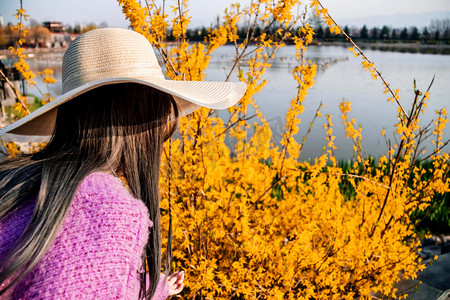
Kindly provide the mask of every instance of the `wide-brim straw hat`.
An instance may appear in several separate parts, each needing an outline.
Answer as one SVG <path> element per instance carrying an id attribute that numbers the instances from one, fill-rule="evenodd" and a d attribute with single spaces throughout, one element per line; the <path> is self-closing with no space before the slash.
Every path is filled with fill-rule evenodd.
<path id="1" fill-rule="evenodd" d="M 105 28 L 90 31 L 78 36 L 69 46 L 63 57 L 62 72 L 62 94 L 52 101 L 21 119 L 1 129 L 0 136 L 7 133 L 12 134 L 36 136 L 49 136 L 53 133 L 58 106 L 71 100 L 76 101 L 76 97 L 95 88 L 106 85 L 132 82 L 148 86 L 172 95 L 179 106 L 180 115 L 185 115 L 201 107 L 220 109 L 228 108 L 240 100 L 246 91 L 246 84 L 242 82 L 175 81 L 166 79 L 158 62 L 151 44 L 143 35 L 130 30 L 115 28 Z"/>

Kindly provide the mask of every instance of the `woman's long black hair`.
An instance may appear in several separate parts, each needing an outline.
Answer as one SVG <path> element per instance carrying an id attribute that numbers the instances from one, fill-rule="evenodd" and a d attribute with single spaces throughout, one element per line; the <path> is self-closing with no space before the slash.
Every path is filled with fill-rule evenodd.
<path id="1" fill-rule="evenodd" d="M 141 276 L 140 298 L 151 299 L 157 286 L 161 269 L 161 251 L 159 193 L 158 185 L 160 162 L 163 142 L 171 136 L 176 129 L 178 117 L 178 108 L 172 96 L 149 87 L 132 83 L 125 83 L 100 87 L 86 93 L 60 106 L 58 110 L 54 133 L 47 146 L 38 152 L 0 163 L 0 219 L 19 208 L 23 203 L 37 196 L 37 202 L 30 223 L 0 265 L 0 286 L 7 280 L 13 278 L 11 283 L 0 290 L 0 295 L 15 284 L 38 263 L 56 236 L 71 205 L 74 194 L 81 181 L 92 172 L 99 171 L 114 173 L 118 172 L 125 178 L 133 196 L 143 201 L 148 208 L 150 217 L 154 224 L 149 233 L 148 243 L 143 254 L 143 266 L 147 268 L 150 274 L 149 290 L 146 289 L 146 276 Z"/>

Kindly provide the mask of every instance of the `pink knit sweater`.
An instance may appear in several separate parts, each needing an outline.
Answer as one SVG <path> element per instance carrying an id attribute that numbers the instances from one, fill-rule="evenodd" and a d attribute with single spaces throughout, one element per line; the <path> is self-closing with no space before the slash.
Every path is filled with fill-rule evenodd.
<path id="1" fill-rule="evenodd" d="M 147 209 L 143 202 L 135 198 L 124 188 L 120 179 L 105 173 L 96 172 L 87 176 L 81 183 L 75 194 L 72 205 L 57 237 L 39 263 L 6 295 L 0 296 L 0 299 L 67 299 L 138 299 L 140 282 L 138 272 L 142 270 L 141 255 L 147 242 L 149 228 L 153 225 L 149 218 Z M 34 205 L 34 201 L 29 201 L 26 205 L 0 222 L 0 259 L 4 258 L 7 252 L 23 231 L 31 217 Z M 161 300 L 168 298 L 168 284 L 161 279 L 153 299 Z"/>

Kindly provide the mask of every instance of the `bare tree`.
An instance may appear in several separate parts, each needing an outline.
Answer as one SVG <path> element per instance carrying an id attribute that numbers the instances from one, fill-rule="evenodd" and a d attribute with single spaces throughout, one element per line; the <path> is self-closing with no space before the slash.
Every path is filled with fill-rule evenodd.
<path id="1" fill-rule="evenodd" d="M 36 48 L 39 47 L 39 44 L 45 45 L 47 41 L 47 40 L 50 36 L 50 32 L 48 28 L 40 26 L 35 26 L 37 27 L 32 27 L 26 37 L 27 37 L 27 42 L 30 44 L 34 44 Z"/>
<path id="2" fill-rule="evenodd" d="M 430 27 L 429 25 L 430 31 L 435 34 L 433 35 L 437 38 L 441 38 L 446 39 L 450 38 L 450 18 L 445 18 L 447 19 L 440 19 L 442 20 L 434 19 L 430 21 Z"/>
<path id="3" fill-rule="evenodd" d="M 84 33 L 91 30 L 96 29 L 98 28 L 96 24 L 92 23 L 91 23 L 86 26 L 82 28 L 81 33 Z"/>
<path id="4" fill-rule="evenodd" d="M 35 19 L 29 19 L 29 26 L 31 27 L 35 27 L 40 26 L 39 22 Z"/>

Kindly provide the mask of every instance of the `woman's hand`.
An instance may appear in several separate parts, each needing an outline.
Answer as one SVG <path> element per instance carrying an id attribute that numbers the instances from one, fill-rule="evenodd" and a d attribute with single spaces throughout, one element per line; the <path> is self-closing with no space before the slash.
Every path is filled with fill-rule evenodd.
<path id="1" fill-rule="evenodd" d="M 167 277 L 167 282 L 169 286 L 169 296 L 175 295 L 181 292 L 184 286 L 184 282 L 183 282 L 185 274 L 184 271 L 179 271 L 172 274 Z"/>

